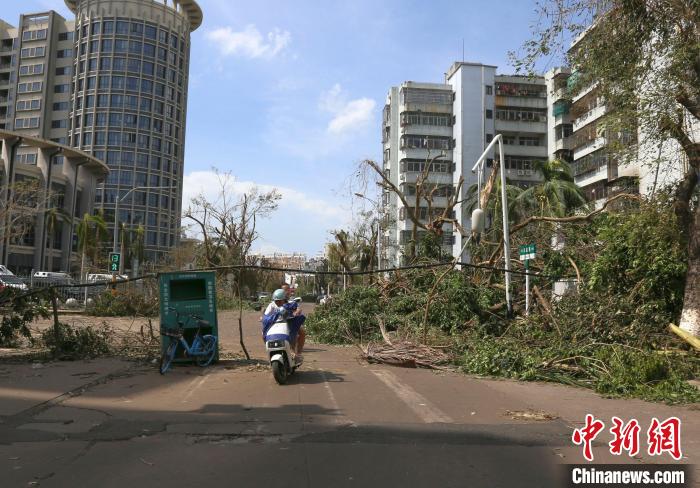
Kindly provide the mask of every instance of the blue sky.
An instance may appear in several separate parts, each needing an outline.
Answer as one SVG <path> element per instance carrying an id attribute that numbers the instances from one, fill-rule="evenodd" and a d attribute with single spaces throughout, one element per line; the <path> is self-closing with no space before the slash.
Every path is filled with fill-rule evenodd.
<path id="1" fill-rule="evenodd" d="M 440 82 L 447 68 L 462 57 L 462 39 L 465 60 L 497 65 L 500 73 L 513 72 L 507 61 L 507 51 L 518 48 L 529 35 L 535 2 L 522 1 L 362 0 L 338 1 L 282 1 L 200 0 L 205 22 L 192 36 L 183 209 L 198 191 L 213 196 L 217 181 L 211 167 L 230 172 L 236 179 L 235 189 L 247 189 L 253 184 L 279 188 L 283 196 L 279 210 L 259 224 L 260 238 L 253 248 L 263 251 L 297 251 L 312 254 L 322 250 L 331 230 L 347 224 L 351 211 L 346 182 L 360 159 L 381 159 L 380 119 L 388 88 L 407 80 Z M 2 0 L 1 18 L 15 25 L 20 13 L 53 8 L 66 17 L 70 15 L 62 0 Z"/>

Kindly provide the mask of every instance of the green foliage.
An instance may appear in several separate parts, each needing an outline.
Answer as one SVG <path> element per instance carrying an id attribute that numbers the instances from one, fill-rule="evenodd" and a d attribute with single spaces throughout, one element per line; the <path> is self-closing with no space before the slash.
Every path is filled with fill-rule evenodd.
<path id="1" fill-rule="evenodd" d="M 76 359 L 93 358 L 106 355 L 111 352 L 111 346 L 114 336 L 114 331 L 106 324 L 99 327 L 86 326 L 84 327 L 74 327 L 64 323 L 59 322 L 58 328 L 52 327 L 43 331 L 41 337 L 44 344 L 50 349 L 54 356 L 63 359 Z"/>
<path id="2" fill-rule="evenodd" d="M 148 296 L 144 294 L 129 290 L 108 290 L 96 297 L 93 302 L 87 308 L 87 314 L 95 316 L 137 316 L 152 317 L 159 315 L 159 303 L 156 296 Z"/>
<path id="3" fill-rule="evenodd" d="M 25 291 L 9 287 L 5 287 L 0 293 L 0 307 L 2 307 L 2 318 L 0 324 L 0 346 L 5 347 L 16 347 L 20 344 L 22 337 L 26 340 L 31 340 L 32 336 L 28 325 L 37 318 L 44 318 L 48 317 L 48 310 L 43 302 L 36 295 L 32 296 L 27 296 Z"/>
<path id="4" fill-rule="evenodd" d="M 497 282 L 501 275 L 486 276 L 482 271 L 450 271 L 437 286 L 427 317 L 429 337 L 451 340 L 453 355 L 462 370 L 469 373 L 526 380 L 552 381 L 590 388 L 604 395 L 637 397 L 652 401 L 679 403 L 700 401 L 700 392 L 686 380 L 700 376 L 700 359 L 691 352 L 683 354 L 687 346 L 667 331 L 668 323 L 677 320 L 682 304 L 686 256 L 686 244 L 672 211 L 664 205 L 644 203 L 636 206 L 618 206 L 613 213 L 599 215 L 583 224 L 544 228 L 538 246 L 543 252 L 536 262 L 545 273 L 557 276 L 572 276 L 574 270 L 570 259 L 577 263 L 582 279 L 579 293 L 570 293 L 553 302 L 552 315 L 535 308 L 529 316 L 510 321 L 502 316 L 503 293 Z M 402 337 L 420 337 L 429 294 L 442 270 L 418 269 L 398 274 L 382 287 L 353 287 L 333 297 L 329 304 L 318 307 L 307 323 L 309 330 L 318 340 L 335 343 L 380 340 L 378 322 L 381 318 L 389 330 L 399 329 Z M 565 246 L 551 248 L 546 245 L 555 231 Z M 537 277 L 534 281 L 544 293 L 552 283 Z M 516 289 L 516 303 L 522 292 Z"/>
<path id="5" fill-rule="evenodd" d="M 344 343 L 377 339 L 379 333 L 378 320 L 383 319 L 388 329 L 402 328 L 408 333 L 415 334 L 420 330 L 429 293 L 438 277 L 432 270 L 412 270 L 403 275 L 409 286 L 395 288 L 382 296 L 374 286 L 354 286 L 336 295 L 325 305 L 317 307 L 316 311 L 308 319 L 306 325 L 308 330 L 321 341 L 332 343 Z M 469 323 L 490 321 L 492 316 L 485 310 L 502 299 L 502 294 L 487 286 L 477 286 L 472 283 L 468 274 L 458 271 L 451 271 L 436 288 L 427 319 L 428 327 L 436 333 L 450 333 L 462 331 Z"/>
<path id="6" fill-rule="evenodd" d="M 589 288 L 608 294 L 630 294 L 632 298 L 647 306 L 651 300 L 656 303 L 658 308 L 667 310 L 673 314 L 679 314 L 682 307 L 686 272 L 687 244 L 679 237 L 683 234 L 671 209 L 647 206 L 638 211 L 604 215 L 598 222 L 598 238 L 602 244 L 601 249 L 590 269 Z"/>
<path id="7" fill-rule="evenodd" d="M 375 287 L 355 286 L 335 296 L 325 305 L 318 307 L 314 314 L 308 317 L 305 325 L 308 331 L 321 341 L 328 343 L 346 343 L 356 339 L 370 340 L 379 338 L 378 316 L 381 311 L 378 291 Z"/>

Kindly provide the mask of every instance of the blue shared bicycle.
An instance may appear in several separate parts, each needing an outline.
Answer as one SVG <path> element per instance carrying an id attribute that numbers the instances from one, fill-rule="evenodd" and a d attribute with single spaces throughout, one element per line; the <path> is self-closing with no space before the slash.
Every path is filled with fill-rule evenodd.
<path id="1" fill-rule="evenodd" d="M 176 328 L 169 328 L 165 327 L 161 329 L 161 335 L 165 336 L 169 339 L 169 344 L 161 356 L 159 369 L 161 374 L 164 374 L 170 367 L 178 349 L 178 345 L 182 345 L 186 355 L 192 358 L 198 366 L 205 367 L 211 364 L 216 354 L 218 337 L 210 334 L 201 335 L 202 328 L 209 327 L 209 322 L 194 314 L 180 314 L 175 308 L 170 308 L 176 315 Z M 196 320 L 197 330 L 190 346 L 184 336 L 185 326 L 189 324 L 190 320 Z M 182 316 L 186 316 L 186 320 L 182 320 Z"/>

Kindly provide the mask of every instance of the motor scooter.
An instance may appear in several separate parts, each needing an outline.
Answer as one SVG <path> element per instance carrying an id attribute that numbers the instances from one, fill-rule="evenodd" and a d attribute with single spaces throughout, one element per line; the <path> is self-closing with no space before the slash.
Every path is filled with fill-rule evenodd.
<path id="1" fill-rule="evenodd" d="M 268 328 L 264 332 L 265 347 L 269 358 L 273 375 L 277 383 L 281 385 L 286 383 L 287 380 L 301 364 L 295 362 L 294 352 L 292 347 L 291 328 L 290 320 L 294 320 L 293 312 L 301 301 L 301 297 L 297 297 L 290 302 L 284 305 L 275 322 Z"/>

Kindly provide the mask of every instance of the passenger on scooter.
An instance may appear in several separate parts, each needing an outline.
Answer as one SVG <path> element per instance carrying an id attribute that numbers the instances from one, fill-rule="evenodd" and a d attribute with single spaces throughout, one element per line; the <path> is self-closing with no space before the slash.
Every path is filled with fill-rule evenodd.
<path id="1" fill-rule="evenodd" d="M 286 293 L 284 289 L 278 289 L 273 292 L 272 301 L 265 310 L 263 320 L 263 337 L 266 330 L 279 318 L 279 314 L 287 315 L 287 321 L 290 327 L 291 341 L 295 354 L 295 363 L 301 364 L 303 360 L 302 353 L 305 341 L 305 329 L 303 326 L 305 318 L 298 307 L 298 303 L 294 302 L 288 302 Z"/>

